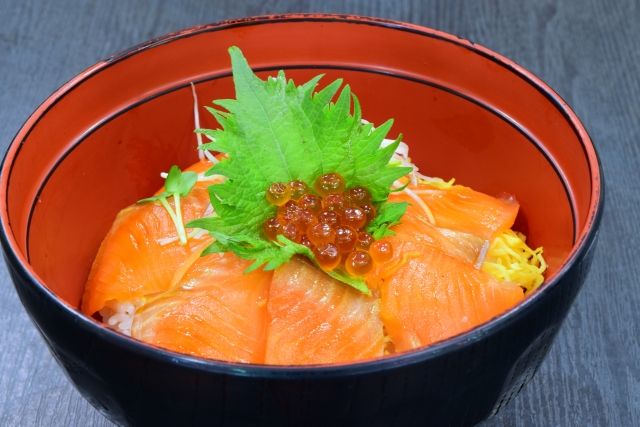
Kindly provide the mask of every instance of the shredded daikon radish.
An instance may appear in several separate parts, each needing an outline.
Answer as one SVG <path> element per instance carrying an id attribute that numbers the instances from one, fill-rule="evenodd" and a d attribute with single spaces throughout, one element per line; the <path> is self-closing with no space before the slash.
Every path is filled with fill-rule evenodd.
<path id="1" fill-rule="evenodd" d="M 208 232 L 207 231 L 207 230 L 202 229 L 198 229 L 196 233 L 194 234 L 193 239 L 200 239 L 206 236 Z"/>
<path id="2" fill-rule="evenodd" d="M 198 150 L 200 151 L 204 153 L 204 154 L 207 158 L 209 160 L 213 163 L 217 163 L 220 161 L 208 151 L 206 150 Z"/>
<path id="3" fill-rule="evenodd" d="M 407 144 L 403 142 L 400 142 L 392 157 L 390 163 L 393 163 L 412 168 L 413 170 L 410 174 L 410 181 L 412 185 L 418 185 L 418 175 L 425 176 L 417 173 L 418 169 L 410 160 L 409 155 L 409 148 Z M 432 225 L 435 225 L 435 219 L 431 211 L 424 201 L 413 191 L 408 188 L 405 188 L 401 191 L 408 195 L 417 202 L 419 206 L 423 209 L 428 219 Z M 386 147 L 395 142 L 395 140 L 389 139 L 382 139 L 381 148 Z M 404 186 L 404 184 L 397 181 L 393 184 L 396 188 L 400 188 Z M 369 122 L 363 119 L 360 120 L 364 124 L 368 124 Z"/>
<path id="4" fill-rule="evenodd" d="M 402 191 L 404 192 L 417 202 L 418 204 L 424 211 L 432 225 L 435 225 L 436 223 L 435 219 L 431 211 L 424 201 L 416 194 L 411 190 L 408 188 L 406 188 Z"/>
<path id="5" fill-rule="evenodd" d="M 194 83 L 190 82 L 194 104 L 195 129 L 200 129 L 199 119 L 198 104 L 197 94 L 196 93 Z M 203 145 L 201 133 L 196 133 L 197 143 L 199 147 Z M 198 154 L 200 161 L 205 160 L 205 155 L 203 150 L 198 150 Z"/>
<path id="6" fill-rule="evenodd" d="M 409 157 L 408 156 L 408 152 L 409 148 L 407 144 L 403 142 L 400 142 L 399 146 L 397 148 L 393 154 L 401 157 L 408 161 Z M 395 142 L 395 140 L 391 139 L 384 139 L 381 144 L 381 148 L 384 148 L 391 144 Z"/>
<path id="7" fill-rule="evenodd" d="M 215 212 L 213 207 L 211 203 L 209 203 L 209 204 L 205 210 L 203 217 L 207 217 L 211 215 Z"/>
<path id="8" fill-rule="evenodd" d="M 481 249 L 478 255 L 475 263 L 474 266 L 476 269 L 481 269 L 482 265 L 483 264 L 490 246 L 490 242 L 489 240 L 485 240 Z"/>
<path id="9" fill-rule="evenodd" d="M 194 101 L 194 108 L 195 128 L 200 129 L 199 117 L 198 106 L 198 100 L 194 84 L 190 82 L 193 97 Z M 210 152 L 206 150 L 202 150 L 198 149 L 198 155 L 201 162 L 205 157 L 209 160 L 214 163 L 218 163 L 218 160 Z M 202 138 L 202 134 L 196 132 L 197 143 L 199 147 L 203 145 Z M 212 138 L 208 137 L 212 141 L 216 141 Z"/>
<path id="10" fill-rule="evenodd" d="M 159 245 L 164 246 L 165 246 L 178 240 L 178 236 L 175 236 L 171 237 L 167 237 L 159 239 L 156 239 L 156 241 Z"/>
<path id="11" fill-rule="evenodd" d="M 435 189 L 433 190 L 414 190 L 412 191 L 416 194 L 423 194 L 438 195 L 442 195 L 446 194 L 446 192 L 442 190 Z"/>
<path id="12" fill-rule="evenodd" d="M 410 175 L 411 185 L 417 185 L 418 183 L 417 173 L 418 169 L 411 161 L 409 157 L 409 148 L 407 144 L 401 141 L 391 158 L 389 163 L 391 164 L 403 166 L 407 167 L 411 167 L 413 170 Z M 384 148 L 396 141 L 392 139 L 383 139 L 380 147 Z M 370 123 L 363 119 L 362 123 L 366 124 Z"/>
<path id="13" fill-rule="evenodd" d="M 222 175 L 213 175 L 207 176 L 206 177 L 204 173 L 198 174 L 198 178 L 197 178 L 199 182 L 216 181 L 223 181 L 227 178 L 226 177 Z"/>

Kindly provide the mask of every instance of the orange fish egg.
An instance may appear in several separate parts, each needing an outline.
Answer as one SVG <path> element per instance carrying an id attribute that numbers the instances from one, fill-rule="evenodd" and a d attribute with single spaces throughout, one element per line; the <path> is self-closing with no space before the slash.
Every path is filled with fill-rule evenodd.
<path id="1" fill-rule="evenodd" d="M 295 200 L 299 200 L 303 195 L 309 191 L 309 187 L 302 181 L 298 180 L 294 180 L 289 184 L 290 190 L 291 199 Z"/>
<path id="2" fill-rule="evenodd" d="M 320 244 L 312 250 L 316 259 L 321 268 L 328 271 L 335 269 L 339 265 L 341 260 L 341 256 L 340 252 L 338 248 L 335 244 L 325 242 Z"/>
<path id="3" fill-rule="evenodd" d="M 270 185 L 266 192 L 266 198 L 268 202 L 274 205 L 279 206 L 283 205 L 291 199 L 291 191 L 289 186 L 281 182 L 277 182 Z"/>
<path id="4" fill-rule="evenodd" d="M 354 276 L 362 276 L 366 274 L 373 269 L 373 261 L 371 257 L 368 252 L 360 250 L 356 250 L 349 255 L 345 262 L 345 267 L 348 273 Z"/>
<path id="5" fill-rule="evenodd" d="M 356 229 L 347 225 L 342 225 L 335 228 L 335 243 L 339 250 L 343 253 L 347 253 L 352 251 L 355 247 L 358 240 L 358 235 Z"/>
<path id="6" fill-rule="evenodd" d="M 338 194 L 343 192 L 345 188 L 345 182 L 344 178 L 340 175 L 336 173 L 330 173 L 320 176 L 314 183 L 314 188 L 317 194 L 323 197 L 329 194 Z"/>
<path id="7" fill-rule="evenodd" d="M 350 226 L 356 229 L 358 229 L 364 226 L 366 221 L 365 212 L 361 208 L 356 206 L 357 207 L 348 207 L 344 209 L 341 220 L 342 224 Z"/>
<path id="8" fill-rule="evenodd" d="M 393 258 L 393 250 L 392 246 L 390 242 L 386 240 L 378 240 L 371 245 L 369 252 L 375 263 L 379 264 L 387 261 Z"/>
<path id="9" fill-rule="evenodd" d="M 348 190 L 345 194 L 345 197 L 350 205 L 355 206 L 360 206 L 364 205 L 371 204 L 372 200 L 370 192 L 365 188 L 361 186 L 357 186 Z"/>
<path id="10" fill-rule="evenodd" d="M 314 195 L 308 193 L 303 195 L 302 195 L 298 201 L 298 205 L 299 207 L 308 209 L 317 214 L 321 209 L 321 203 L 320 198 Z"/>
<path id="11" fill-rule="evenodd" d="M 329 224 L 319 223 L 312 227 L 308 230 L 307 235 L 310 241 L 313 245 L 317 246 L 323 243 L 333 243 L 335 239 L 335 231 Z"/>

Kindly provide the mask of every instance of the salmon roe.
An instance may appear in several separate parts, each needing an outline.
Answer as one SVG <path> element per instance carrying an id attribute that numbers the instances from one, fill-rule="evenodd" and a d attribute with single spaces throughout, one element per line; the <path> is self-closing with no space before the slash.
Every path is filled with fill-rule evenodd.
<path id="1" fill-rule="evenodd" d="M 386 240 L 382 239 L 373 243 L 370 248 L 370 253 L 373 259 L 377 263 L 382 263 L 390 260 L 393 256 L 393 252 L 392 245 Z"/>
<path id="2" fill-rule="evenodd" d="M 349 202 L 349 204 L 355 206 L 359 206 L 371 204 L 372 200 L 370 192 L 366 188 L 359 186 L 350 189 L 346 192 L 345 196 Z"/>
<path id="3" fill-rule="evenodd" d="M 309 187 L 302 181 L 298 180 L 294 180 L 289 184 L 290 188 L 291 199 L 295 200 L 299 200 L 304 194 L 308 193 L 309 189 Z"/>
<path id="4" fill-rule="evenodd" d="M 312 190 L 304 181 L 294 180 L 287 184 L 280 182 L 272 183 L 266 191 L 266 200 L 277 207 L 277 216 L 267 219 L 264 224 L 264 233 L 268 239 L 277 242 L 277 238 L 280 234 L 293 242 L 304 245 L 313 252 L 316 261 L 326 272 L 341 267 L 353 276 L 364 276 L 376 265 L 388 261 L 393 257 L 393 248 L 388 240 L 376 241 L 364 228 L 378 215 L 372 203 L 371 193 L 362 186 L 353 187 L 345 191 L 345 179 L 336 173 L 330 173 L 321 176 L 314 182 Z"/>
<path id="5" fill-rule="evenodd" d="M 352 251 L 355 247 L 357 242 L 357 232 L 355 228 L 348 226 L 344 225 L 336 227 L 335 243 L 339 250 L 343 253 L 348 253 Z"/>
<path id="6" fill-rule="evenodd" d="M 323 197 L 329 194 L 339 194 L 343 192 L 345 188 L 346 183 L 343 177 L 336 173 L 330 173 L 321 176 L 316 180 L 314 184 L 314 188 L 317 194 Z"/>
<path id="7" fill-rule="evenodd" d="M 367 225 L 375 218 L 377 214 L 375 209 L 372 204 L 367 204 L 365 205 L 361 205 L 360 207 L 363 211 L 365 214 L 365 225 Z"/>
<path id="8" fill-rule="evenodd" d="M 335 230 L 330 225 L 323 223 L 319 223 L 311 228 L 308 232 L 307 235 L 310 241 L 313 245 L 317 246 L 323 243 L 333 243 L 335 240 Z"/>
<path id="9" fill-rule="evenodd" d="M 356 245 L 357 248 L 363 250 L 369 250 L 369 249 L 374 240 L 372 235 L 365 231 L 363 231 L 358 234 L 358 237 Z"/>
<path id="10" fill-rule="evenodd" d="M 300 243 L 302 235 L 299 228 L 295 223 L 289 223 L 282 226 L 282 235 L 293 242 Z"/>
<path id="11" fill-rule="evenodd" d="M 279 206 L 283 205 L 291 199 L 291 191 L 290 186 L 281 182 L 277 182 L 272 184 L 271 184 L 266 193 L 266 198 L 269 203 Z"/>
<path id="12" fill-rule="evenodd" d="M 357 206 L 353 207 L 348 207 L 344 209 L 342 219 L 343 224 L 351 226 L 356 229 L 362 228 L 365 224 L 366 219 L 364 211 L 360 207 Z"/>
<path id="13" fill-rule="evenodd" d="M 337 212 L 331 211 L 326 211 L 324 210 L 318 213 L 318 221 L 321 223 L 329 224 L 331 226 L 336 226 L 340 224 L 340 216 Z"/>
<path id="14" fill-rule="evenodd" d="M 278 219 L 281 224 L 286 224 L 292 222 L 297 222 L 299 210 L 298 206 L 295 201 L 290 200 L 278 208 Z"/>
<path id="15" fill-rule="evenodd" d="M 308 209 L 304 208 L 299 208 L 297 212 L 297 218 L 295 222 L 299 227 L 302 232 L 306 232 L 310 228 L 318 224 L 318 219 L 312 211 Z"/>
<path id="16" fill-rule="evenodd" d="M 265 221 L 264 228 L 265 234 L 269 240 L 275 241 L 277 239 L 277 235 L 281 233 L 282 226 L 276 217 L 272 217 Z"/>
<path id="17" fill-rule="evenodd" d="M 298 206 L 308 209 L 315 213 L 320 212 L 321 208 L 321 200 L 316 196 L 309 193 L 302 195 L 298 201 Z"/>
<path id="18" fill-rule="evenodd" d="M 347 206 L 346 201 L 342 194 L 335 194 L 327 194 L 322 200 L 322 206 L 324 210 L 333 211 L 339 214 L 342 214 Z"/>
<path id="19" fill-rule="evenodd" d="M 345 267 L 348 273 L 355 276 L 361 276 L 367 274 L 373 267 L 373 261 L 371 256 L 368 252 L 360 250 L 356 250 L 349 255 L 345 263 Z"/>
<path id="20" fill-rule="evenodd" d="M 301 239 L 300 244 L 301 244 L 309 248 L 309 249 L 313 249 L 313 246 L 308 238 L 308 236 L 304 235 L 303 235 Z"/>
<path id="21" fill-rule="evenodd" d="M 314 248 L 313 251 L 315 257 L 319 265 L 325 270 L 330 271 L 334 269 L 339 265 L 341 260 L 341 256 L 340 252 L 336 246 L 332 243 L 322 243 L 322 244 Z"/>

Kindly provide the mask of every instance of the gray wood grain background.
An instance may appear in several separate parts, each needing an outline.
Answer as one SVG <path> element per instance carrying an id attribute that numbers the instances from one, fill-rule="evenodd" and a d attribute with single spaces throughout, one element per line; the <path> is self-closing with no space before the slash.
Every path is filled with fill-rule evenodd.
<path id="1" fill-rule="evenodd" d="M 147 1 L 0 0 L 0 149 L 3 153 L 20 126 L 45 98 L 77 73 L 115 52 L 158 35 L 203 23 L 249 15 L 290 12 L 335 12 L 375 16 L 415 23 L 458 35 L 499 52 L 533 72 L 557 91 L 579 115 L 595 142 L 603 163 L 607 189 L 607 199 L 599 246 L 590 275 L 541 370 L 520 395 L 499 414 L 483 426 L 640 426 L 640 294 L 638 256 L 632 251 L 640 246 L 640 171 L 640 2 L 636 0 L 437 1 L 384 0 L 216 1 Z M 0 277 L 0 426 L 112 426 L 82 398 L 65 378 L 25 314 L 3 265 Z"/>

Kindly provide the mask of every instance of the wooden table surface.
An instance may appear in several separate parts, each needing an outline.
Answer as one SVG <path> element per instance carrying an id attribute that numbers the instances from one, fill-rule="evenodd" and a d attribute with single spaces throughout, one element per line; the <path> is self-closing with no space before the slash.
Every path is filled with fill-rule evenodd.
<path id="1" fill-rule="evenodd" d="M 586 283 L 539 372 L 515 400 L 483 426 L 640 426 L 640 261 L 632 248 L 640 248 L 640 171 L 640 1 L 634 0 L 438 1 L 368 0 L 246 1 L 146 1 L 0 0 L 0 146 L 3 153 L 20 126 L 47 96 L 77 74 L 110 54 L 164 33 L 199 24 L 250 15 L 290 12 L 333 12 L 377 16 L 424 25 L 469 39 L 496 51 L 522 65 L 554 88 L 572 107 L 587 128 L 599 151 L 606 180 L 606 206 L 595 260 Z M 112 426 L 75 391 L 47 350 L 19 302 L 5 268 L 0 270 L 0 426 Z"/>

